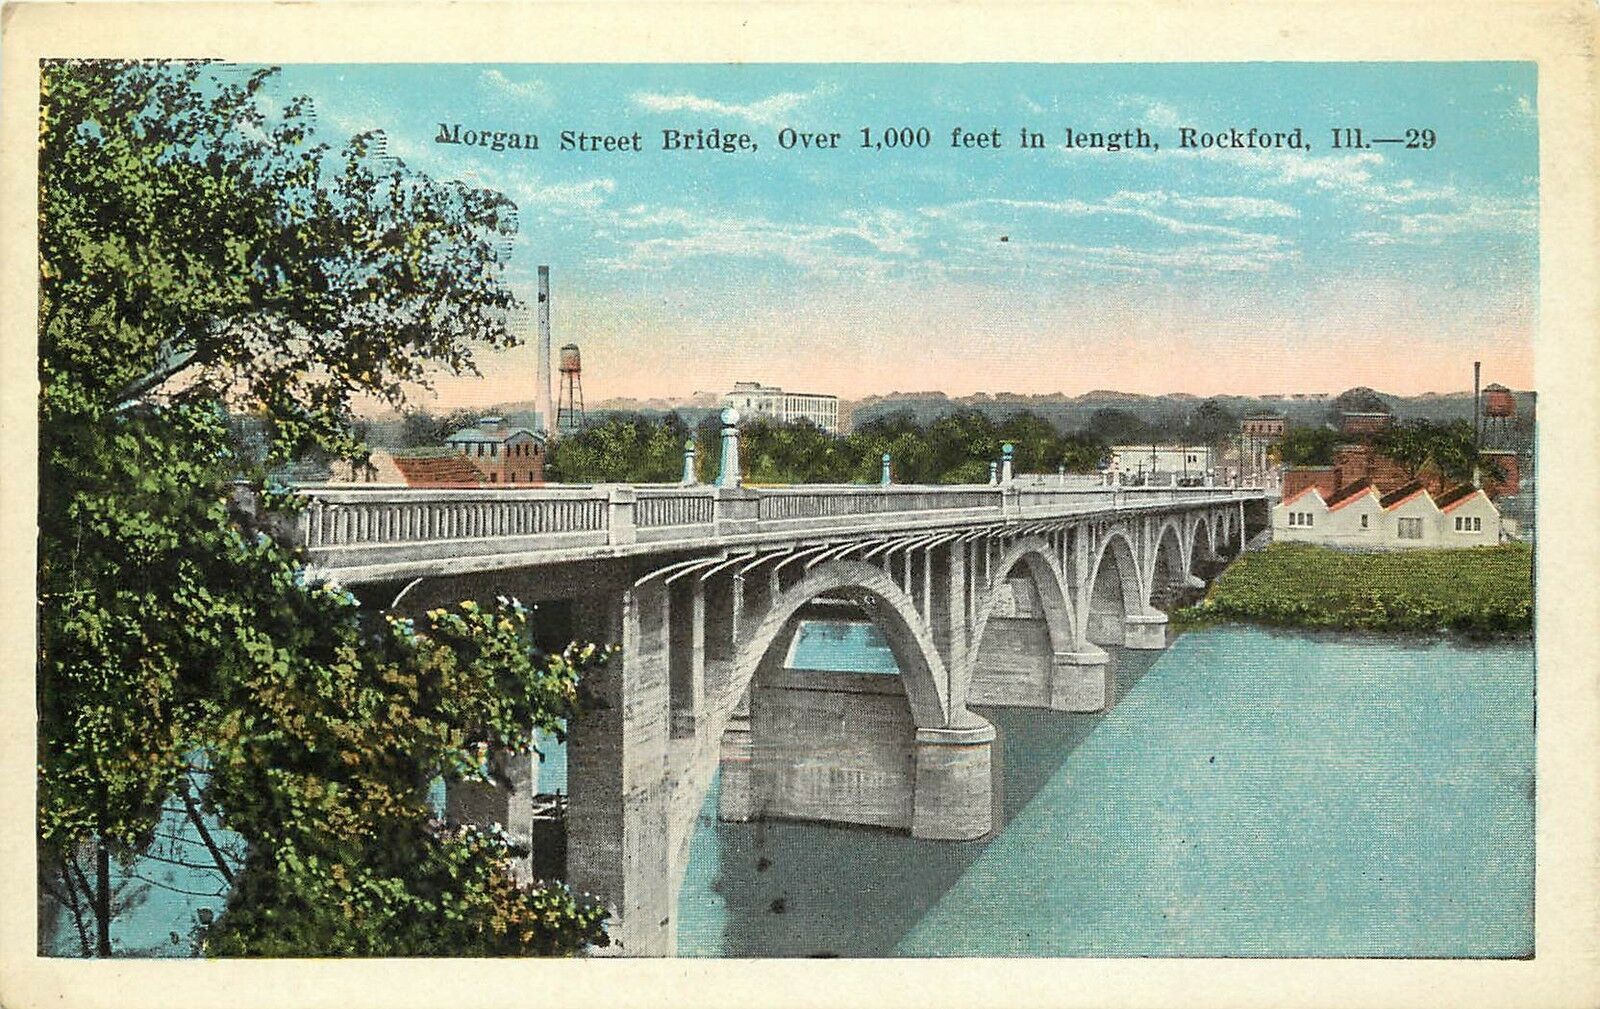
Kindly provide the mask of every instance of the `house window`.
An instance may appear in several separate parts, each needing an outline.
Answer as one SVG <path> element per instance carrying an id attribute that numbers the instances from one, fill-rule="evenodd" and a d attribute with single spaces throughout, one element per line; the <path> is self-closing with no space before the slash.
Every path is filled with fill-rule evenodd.
<path id="1" fill-rule="evenodd" d="M 490 444 L 490 457 L 497 457 L 498 451 L 498 444 Z"/>
<path id="2" fill-rule="evenodd" d="M 1314 525 L 1314 514 L 1309 512 L 1304 514 L 1304 524 L 1308 526 Z"/>
<path id="3" fill-rule="evenodd" d="M 1288 524 L 1291 528 L 1297 525 L 1297 513 L 1291 512 L 1288 515 Z"/>
<path id="4" fill-rule="evenodd" d="M 1481 517 L 1472 517 L 1472 528 L 1474 532 L 1481 532 Z"/>
<path id="5" fill-rule="evenodd" d="M 1399 518 L 1397 526 L 1397 538 L 1404 540 L 1422 540 L 1422 518 Z"/>
<path id="6" fill-rule="evenodd" d="M 516 483 L 516 475 L 513 471 L 512 473 L 508 473 L 508 482 L 512 483 Z"/>
<path id="7" fill-rule="evenodd" d="M 498 483 L 498 474 L 490 473 L 489 478 L 490 483 Z"/>
<path id="8" fill-rule="evenodd" d="M 1360 517 L 1360 527 L 1363 529 L 1369 529 L 1369 516 L 1363 513 Z"/>

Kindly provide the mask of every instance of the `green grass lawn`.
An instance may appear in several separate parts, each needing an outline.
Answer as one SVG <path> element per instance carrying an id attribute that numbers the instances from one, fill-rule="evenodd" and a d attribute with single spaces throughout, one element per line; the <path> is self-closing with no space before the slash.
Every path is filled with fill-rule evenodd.
<path id="1" fill-rule="evenodd" d="M 1238 621 L 1297 627 L 1417 632 L 1450 630 L 1481 638 L 1528 634 L 1532 627 L 1532 548 L 1529 544 L 1515 543 L 1483 548 L 1352 553 L 1306 544 L 1276 544 L 1235 561 L 1218 579 L 1200 604 L 1174 612 L 1171 623 L 1178 629 L 1219 622 Z"/>

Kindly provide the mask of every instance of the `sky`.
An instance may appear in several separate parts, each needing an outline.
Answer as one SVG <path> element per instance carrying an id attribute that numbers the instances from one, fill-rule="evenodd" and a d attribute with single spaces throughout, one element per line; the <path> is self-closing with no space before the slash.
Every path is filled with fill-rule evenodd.
<path id="1" fill-rule="evenodd" d="M 1538 170 L 1535 66 L 1530 63 L 1270 64 L 1060 65 L 301 65 L 286 67 L 275 88 L 313 97 L 325 140 L 379 128 L 408 167 L 505 191 L 520 207 L 509 279 L 529 297 L 539 263 L 551 266 L 554 341 L 582 346 L 586 399 L 686 397 L 746 380 L 851 398 L 900 391 L 1078 393 L 1104 388 L 1143 393 L 1337 392 L 1360 384 L 1399 394 L 1471 388 L 1471 361 L 1483 359 L 1485 380 L 1531 388 L 1538 285 Z M 533 398 L 535 355 L 532 346 L 478 356 L 483 377 L 439 379 L 437 405 L 472 407 Z M 1180 150 L 1180 127 L 1210 132 L 1301 128 L 1311 150 Z M 660 151 L 662 129 L 749 132 L 754 153 Z M 435 143 L 441 123 L 540 135 L 538 152 Z M 1160 151 L 1066 150 L 1064 132 L 1144 127 Z M 1333 127 L 1361 127 L 1368 140 L 1433 129 L 1434 148 L 1331 149 Z M 559 131 L 642 135 L 642 154 L 558 151 Z M 862 149 L 860 128 L 926 127 L 926 149 Z M 781 150 L 782 128 L 841 135 L 838 150 Z M 951 147 L 955 128 L 1001 134 L 1001 150 Z M 1019 148 L 1022 127 L 1044 134 L 1046 150 Z"/>

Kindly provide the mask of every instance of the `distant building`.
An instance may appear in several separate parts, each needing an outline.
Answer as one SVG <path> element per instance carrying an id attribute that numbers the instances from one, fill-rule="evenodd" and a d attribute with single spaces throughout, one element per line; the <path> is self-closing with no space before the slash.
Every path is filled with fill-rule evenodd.
<path id="1" fill-rule="evenodd" d="M 1215 463 L 1212 447 L 1201 445 L 1118 445 L 1111 448 L 1110 470 L 1128 481 L 1153 480 L 1164 483 L 1173 477 L 1201 480 L 1213 470 Z"/>
<path id="2" fill-rule="evenodd" d="M 1492 499 L 1516 495 L 1521 492 L 1521 468 L 1520 455 L 1513 449 L 1483 449 L 1481 454 L 1487 462 L 1491 462 L 1499 469 L 1499 475 L 1489 471 L 1482 474 L 1481 484 Z"/>
<path id="3" fill-rule="evenodd" d="M 1278 541 L 1315 543 L 1364 550 L 1388 550 L 1424 547 L 1441 548 L 1495 545 L 1511 537 L 1512 531 L 1484 490 L 1470 485 L 1460 485 L 1436 497 L 1418 480 L 1381 495 L 1372 482 L 1362 479 L 1325 496 L 1320 487 L 1310 486 L 1287 498 L 1273 508 L 1273 538 Z"/>
<path id="4" fill-rule="evenodd" d="M 1271 449 L 1282 440 L 1287 430 L 1287 418 L 1284 414 L 1265 411 L 1250 414 L 1241 421 L 1241 457 L 1239 461 L 1239 470 L 1242 481 L 1257 484 L 1266 481 L 1271 471 Z"/>
<path id="5" fill-rule="evenodd" d="M 544 437 L 527 428 L 508 426 L 501 416 L 484 416 L 475 425 L 456 432 L 446 438 L 446 444 L 474 467 L 488 484 L 526 484 L 544 482 Z"/>
<path id="6" fill-rule="evenodd" d="M 483 485 L 483 476 L 478 469 L 457 453 L 441 448 L 393 451 L 373 450 L 366 464 L 336 463 L 329 483 L 363 483 L 397 486 L 441 488 L 473 488 Z"/>
<path id="7" fill-rule="evenodd" d="M 791 392 L 754 382 L 736 382 L 732 391 L 722 397 L 721 406 L 735 408 L 747 419 L 763 416 L 780 424 L 804 420 L 831 434 L 839 433 L 839 398 L 834 395 Z"/>
<path id="8" fill-rule="evenodd" d="M 1390 427 L 1393 421 L 1393 415 L 1387 412 L 1374 411 L 1368 412 L 1348 411 L 1341 414 L 1341 433 L 1348 436 L 1370 436 L 1381 432 Z"/>

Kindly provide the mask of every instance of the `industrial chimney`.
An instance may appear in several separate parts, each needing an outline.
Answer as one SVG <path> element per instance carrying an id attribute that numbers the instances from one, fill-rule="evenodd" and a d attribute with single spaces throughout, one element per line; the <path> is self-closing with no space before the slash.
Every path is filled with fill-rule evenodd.
<path id="1" fill-rule="evenodd" d="M 541 425 L 547 440 L 554 440 L 557 432 L 556 418 L 552 394 L 552 343 L 550 317 L 549 266 L 540 264 L 538 271 L 537 319 L 538 329 L 538 370 L 536 396 L 536 407 Z"/>

